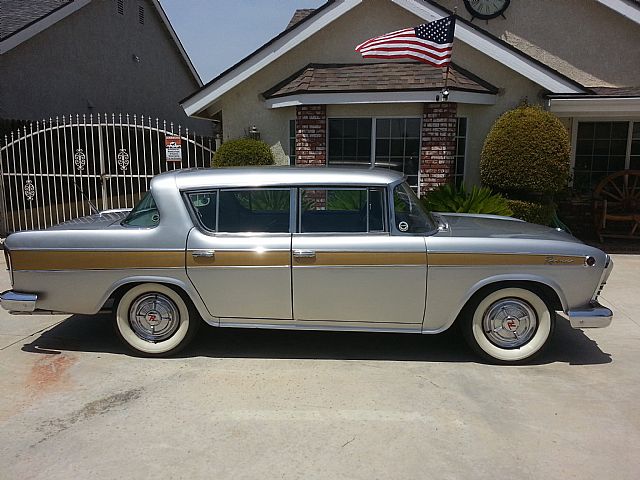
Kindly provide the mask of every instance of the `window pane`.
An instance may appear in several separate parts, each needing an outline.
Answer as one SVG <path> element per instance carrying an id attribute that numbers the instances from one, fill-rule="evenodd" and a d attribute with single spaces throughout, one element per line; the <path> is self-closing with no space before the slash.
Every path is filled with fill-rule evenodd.
<path id="1" fill-rule="evenodd" d="M 369 231 L 374 232 L 381 232 L 386 231 L 385 226 L 385 207 L 384 209 L 385 201 L 385 189 L 379 188 L 381 189 L 370 189 L 369 194 Z"/>
<path id="2" fill-rule="evenodd" d="M 418 156 L 419 154 L 420 144 L 419 139 L 407 139 L 405 145 L 405 155 L 410 156 Z"/>
<path id="3" fill-rule="evenodd" d="M 131 211 L 122 223 L 129 226 L 150 228 L 158 225 L 160 220 L 160 215 L 153 197 L 149 191 Z"/>
<path id="4" fill-rule="evenodd" d="M 627 149 L 627 142 L 629 130 L 629 122 L 619 122 L 579 122 L 578 127 L 578 139 L 575 146 L 576 150 L 576 156 L 574 170 L 574 179 L 573 183 L 574 189 L 587 192 L 594 188 L 600 179 L 612 173 L 625 168 L 625 160 L 628 154 Z"/>
<path id="5" fill-rule="evenodd" d="M 430 215 L 425 211 L 420 201 L 407 184 L 400 184 L 394 190 L 395 229 L 403 233 L 426 233 L 433 230 L 434 225 Z"/>
<path id="6" fill-rule="evenodd" d="M 379 137 L 376 141 L 376 158 L 380 157 L 387 156 L 389 155 L 390 147 L 390 140 L 386 139 L 379 139 Z"/>
<path id="7" fill-rule="evenodd" d="M 215 231 L 216 227 L 216 208 L 217 192 L 206 192 L 189 194 L 189 200 L 197 218 L 204 227 L 208 230 Z"/>
<path id="8" fill-rule="evenodd" d="M 295 166 L 296 162 L 296 120 L 289 120 L 289 150 L 290 164 Z"/>
<path id="9" fill-rule="evenodd" d="M 390 119 L 376 119 L 376 138 L 390 138 Z"/>
<path id="10" fill-rule="evenodd" d="M 363 119 L 329 119 L 328 160 L 328 164 L 336 166 L 355 166 L 370 165 L 371 161 L 371 118 L 365 118 Z"/>
<path id="11" fill-rule="evenodd" d="M 219 212 L 218 231 L 235 233 L 240 232 L 255 232 L 288 233 L 289 229 L 290 194 L 289 190 L 261 189 L 257 190 L 221 191 L 219 195 Z"/>
<path id="12" fill-rule="evenodd" d="M 414 118 L 410 118 L 406 120 L 406 137 L 411 138 L 419 139 L 420 135 L 420 131 L 421 119 Z"/>
<path id="13" fill-rule="evenodd" d="M 634 140 L 631 145 L 631 155 L 640 155 L 640 140 Z M 637 124 L 640 125 L 640 122 Z"/>
<path id="14" fill-rule="evenodd" d="M 404 154 L 404 141 L 401 137 L 400 139 L 392 139 L 391 142 L 391 147 L 390 152 L 391 156 L 403 156 Z"/>
<path id="15" fill-rule="evenodd" d="M 391 137 L 395 138 L 400 137 L 404 137 L 405 135 L 405 120 L 403 119 L 391 119 Z"/>
<path id="16" fill-rule="evenodd" d="M 342 232 L 367 232 L 367 206 L 366 201 L 367 193 L 365 189 L 352 190 L 304 189 L 301 194 L 301 216 L 300 220 L 301 232 L 323 232 L 327 233 Z"/>

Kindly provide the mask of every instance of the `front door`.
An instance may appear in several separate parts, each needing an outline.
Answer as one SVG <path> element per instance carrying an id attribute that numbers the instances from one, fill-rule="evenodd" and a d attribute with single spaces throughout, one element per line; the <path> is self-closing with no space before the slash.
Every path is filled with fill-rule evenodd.
<path id="1" fill-rule="evenodd" d="M 211 314 L 221 318 L 221 323 L 235 323 L 255 319 L 292 320 L 291 285 L 291 264 L 290 257 L 291 241 L 290 224 L 291 198 L 289 189 L 241 189 L 227 190 L 221 189 L 187 194 L 194 218 L 200 226 L 191 230 L 188 238 L 186 255 L 187 273 Z"/>
<path id="2" fill-rule="evenodd" d="M 425 305 L 427 261 L 425 239 L 421 236 L 393 236 L 389 234 L 386 190 L 382 188 L 304 189 L 300 190 L 298 221 L 299 233 L 294 234 L 292 244 L 293 298 L 293 312 L 296 322 L 301 325 L 320 324 L 324 326 L 345 326 L 349 328 L 421 329 Z"/>

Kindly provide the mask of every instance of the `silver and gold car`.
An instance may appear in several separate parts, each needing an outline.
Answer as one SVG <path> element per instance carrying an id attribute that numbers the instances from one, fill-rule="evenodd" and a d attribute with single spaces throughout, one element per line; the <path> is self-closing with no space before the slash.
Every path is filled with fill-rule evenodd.
<path id="1" fill-rule="evenodd" d="M 580 242 L 563 231 L 499 216 L 427 213 L 402 176 L 384 169 L 260 168 L 183 170 L 162 174 L 152 179 L 150 191 L 133 210 L 105 212 L 65 223 L 46 230 L 12 233 L 4 245 L 14 289 L 1 294 L 2 307 L 15 313 L 62 312 L 92 315 L 106 308 L 113 309 L 117 334 L 137 353 L 150 356 L 168 355 L 187 345 L 202 320 L 216 327 L 267 328 L 434 334 L 446 330 L 457 322 L 471 347 L 490 361 L 518 364 L 540 352 L 552 335 L 557 313 L 575 328 L 608 326 L 613 313 L 596 301 L 611 271 L 613 263 L 605 253 Z"/>

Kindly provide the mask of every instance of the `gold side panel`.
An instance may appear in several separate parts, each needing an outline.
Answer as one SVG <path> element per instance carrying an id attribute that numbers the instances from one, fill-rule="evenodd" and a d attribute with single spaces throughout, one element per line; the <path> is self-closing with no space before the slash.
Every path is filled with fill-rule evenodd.
<path id="1" fill-rule="evenodd" d="M 564 256 L 552 255 L 530 254 L 474 253 L 429 253 L 429 266 L 480 266 L 503 265 L 553 265 L 584 266 L 584 256 Z"/>
<path id="2" fill-rule="evenodd" d="M 190 250 L 187 252 L 186 261 L 188 267 L 206 267 L 210 266 L 214 267 L 253 266 L 265 267 L 270 266 L 290 266 L 290 253 L 288 250 L 284 251 L 266 251 L 262 252 L 254 251 L 219 251 L 218 249 L 213 257 L 193 257 Z"/>
<path id="3" fill-rule="evenodd" d="M 317 252 L 315 258 L 294 258 L 295 264 L 300 265 L 325 266 L 345 266 L 356 265 L 373 266 L 396 265 L 426 265 L 427 258 L 426 253 L 414 252 Z"/>
<path id="4" fill-rule="evenodd" d="M 184 267 L 184 251 L 95 251 L 91 250 L 75 251 L 15 250 L 11 252 L 14 270 L 88 270 L 111 269 L 138 269 Z"/>

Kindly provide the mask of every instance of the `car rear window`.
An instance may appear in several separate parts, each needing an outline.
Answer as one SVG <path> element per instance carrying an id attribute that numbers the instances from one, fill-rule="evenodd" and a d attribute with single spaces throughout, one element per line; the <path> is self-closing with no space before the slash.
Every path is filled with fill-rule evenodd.
<path id="1" fill-rule="evenodd" d="M 151 192 L 148 192 L 132 210 L 126 218 L 122 222 L 123 225 L 134 227 L 140 227 L 151 228 L 157 226 L 160 220 L 160 214 L 157 208 L 155 201 Z"/>

